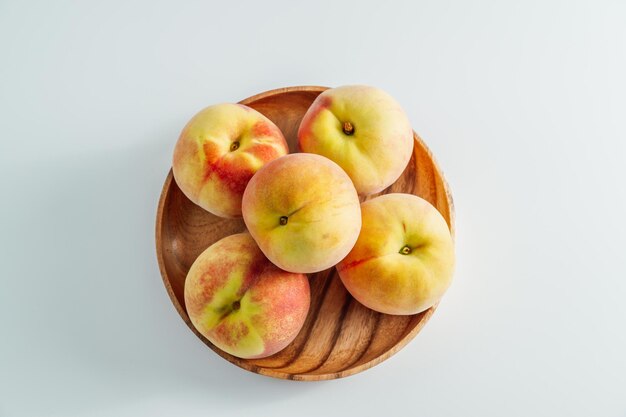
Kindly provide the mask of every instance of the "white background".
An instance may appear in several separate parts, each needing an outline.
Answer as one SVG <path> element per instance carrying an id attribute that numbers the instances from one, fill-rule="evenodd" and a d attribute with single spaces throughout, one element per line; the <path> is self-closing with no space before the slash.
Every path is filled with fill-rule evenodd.
<path id="1" fill-rule="evenodd" d="M 622 1 L 524 1 L 314 2 L 276 1 L 168 2 L 156 0 L 91 2 L 0 0 L 0 416 L 319 416 L 330 415 L 389 416 L 626 416 L 626 192 L 622 181 L 626 176 L 626 3 Z M 238 100 L 271 88 L 307 84 L 335 86 L 360 82 L 384 88 L 398 99 L 444 169 L 456 201 L 458 266 L 454 283 L 432 320 L 413 342 L 388 361 L 359 375 L 329 382 L 299 383 L 266 378 L 238 369 L 211 352 L 185 326 L 168 299 L 158 271 L 153 239 L 156 205 L 178 133 L 190 116 L 208 104 Z"/>

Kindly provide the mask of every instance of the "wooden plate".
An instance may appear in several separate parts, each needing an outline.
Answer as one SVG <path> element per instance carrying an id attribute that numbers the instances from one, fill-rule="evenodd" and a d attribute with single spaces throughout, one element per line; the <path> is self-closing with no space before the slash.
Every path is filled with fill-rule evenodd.
<path id="1" fill-rule="evenodd" d="M 245 360 L 231 356 L 213 345 L 195 330 L 186 312 L 184 301 L 184 281 L 191 264 L 202 251 L 221 238 L 246 230 L 242 219 L 224 219 L 214 216 L 195 205 L 185 197 L 174 181 L 171 170 L 164 184 L 158 208 L 156 223 L 156 246 L 159 265 L 165 287 L 177 311 L 188 326 L 202 341 L 223 358 L 246 370 L 273 377 L 298 380 L 327 380 L 353 375 L 377 364 L 390 357 L 414 338 L 433 313 L 436 306 L 414 316 L 394 316 L 377 313 L 363 306 L 352 298 L 344 288 L 334 268 L 309 276 L 311 287 L 311 307 L 305 323 L 297 338 L 283 351 L 265 359 Z M 442 213 L 453 234 L 453 202 L 445 180 L 432 155 L 418 135 L 414 133 L 415 145 L 411 161 L 399 180 L 381 193 L 397 192 L 412 193 L 428 200 Z M 277 89 L 253 96 L 240 102 L 261 112 L 278 125 L 287 139 L 291 152 L 297 152 L 297 132 L 301 119 L 310 105 L 325 87 L 304 86 Z"/>

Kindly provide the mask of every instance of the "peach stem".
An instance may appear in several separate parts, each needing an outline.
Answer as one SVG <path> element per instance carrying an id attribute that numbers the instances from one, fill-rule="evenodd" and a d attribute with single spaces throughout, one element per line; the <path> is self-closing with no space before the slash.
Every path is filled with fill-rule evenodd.
<path id="1" fill-rule="evenodd" d="M 344 122 L 343 125 L 343 131 L 346 135 L 350 135 L 354 134 L 354 126 L 349 122 Z"/>

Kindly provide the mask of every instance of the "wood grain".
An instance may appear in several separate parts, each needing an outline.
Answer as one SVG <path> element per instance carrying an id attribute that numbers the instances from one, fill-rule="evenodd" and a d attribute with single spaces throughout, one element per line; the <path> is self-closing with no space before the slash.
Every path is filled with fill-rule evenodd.
<path id="1" fill-rule="evenodd" d="M 185 197 L 176 184 L 170 171 L 164 184 L 158 207 L 156 226 L 156 246 L 159 265 L 165 287 L 177 311 L 188 326 L 202 341 L 223 358 L 246 370 L 273 377 L 296 380 L 327 380 L 353 375 L 377 364 L 390 357 L 413 339 L 434 312 L 436 306 L 422 313 L 411 316 L 392 316 L 374 312 L 354 300 L 344 288 L 334 268 L 314 274 L 309 274 L 312 298 L 310 311 L 303 327 L 296 339 L 284 350 L 268 358 L 249 360 L 236 358 L 215 347 L 195 330 L 185 310 L 183 293 L 186 274 L 196 257 L 211 244 L 223 237 L 246 230 L 242 219 L 224 219 L 214 216 L 195 205 Z M 415 194 L 430 201 L 443 215 L 454 235 L 454 212 L 452 198 L 444 178 L 431 153 L 418 135 L 414 134 L 415 145 L 411 161 L 398 181 L 381 193 L 402 192 Z M 300 121 L 313 100 L 327 88 L 309 86 L 277 89 L 256 95 L 240 102 L 261 112 L 279 126 L 288 141 L 291 152 L 297 152 L 297 132 Z"/>

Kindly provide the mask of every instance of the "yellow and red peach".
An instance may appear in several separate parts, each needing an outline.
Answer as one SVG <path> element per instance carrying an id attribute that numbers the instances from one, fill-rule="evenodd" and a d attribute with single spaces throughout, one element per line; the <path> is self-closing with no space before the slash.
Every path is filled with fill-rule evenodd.
<path id="1" fill-rule="evenodd" d="M 409 162 L 414 144 L 412 128 L 406 114 L 398 103 L 387 93 L 377 88 L 358 85 L 354 86 L 344 86 L 324 91 L 317 97 L 304 116 L 298 131 L 299 146 L 302 151 L 322 155 L 336 162 L 350 176 L 359 195 L 367 195 L 379 192 L 397 180 Z"/>
<path id="2" fill-rule="evenodd" d="M 310 301 L 309 284 L 306 275 L 282 271 L 266 258 L 248 232 L 229 236 L 213 244 L 200 255 L 192 265 L 185 280 L 184 295 L 187 312 L 195 328 L 213 344 L 229 354 L 243 358 L 259 358 L 269 356 L 283 349 L 296 337 L 304 322 L 308 312 Z"/>
<path id="3" fill-rule="evenodd" d="M 429 308 L 439 301 L 451 283 L 454 267 L 454 245 L 447 223 L 437 209 L 425 200 L 413 195 L 393 193 L 377 197 L 362 204 L 362 229 L 355 246 L 345 259 L 337 265 L 337 270 L 343 283 L 354 298 L 369 308 L 383 313 L 401 315 L 416 314 Z"/>
<path id="4" fill-rule="evenodd" d="M 274 264 L 287 271 L 307 273 L 317 272 L 331 267 L 341 260 L 352 248 L 358 236 L 361 225 L 360 207 L 357 193 L 349 177 L 337 164 L 319 155 L 301 153 L 284 156 L 269 163 L 256 173 L 245 190 L 242 203 L 244 221 L 249 231 L 263 252 Z"/>
<path id="5" fill-rule="evenodd" d="M 194 116 L 184 128 L 175 147 L 173 161 L 173 172 L 176 182 L 185 195 L 194 203 L 214 214 L 223 217 L 240 217 L 243 191 L 253 174 L 266 163 L 288 153 L 288 147 L 283 135 L 276 125 L 258 111 L 240 104 L 218 104 L 204 109 Z"/>

